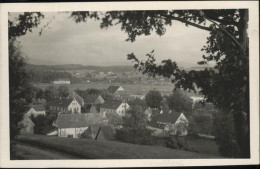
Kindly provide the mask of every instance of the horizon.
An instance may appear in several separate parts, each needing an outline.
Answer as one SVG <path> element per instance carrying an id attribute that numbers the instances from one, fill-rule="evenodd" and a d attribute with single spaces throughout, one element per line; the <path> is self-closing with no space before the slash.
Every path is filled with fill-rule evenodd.
<path id="1" fill-rule="evenodd" d="M 126 42 L 127 34 L 120 30 L 120 26 L 118 25 L 103 29 L 100 28 L 100 21 L 89 20 L 85 23 L 77 23 L 71 18 L 69 18 L 69 13 L 51 12 L 42 12 L 45 16 L 40 25 L 31 32 L 29 32 L 25 35 L 18 38 L 18 40 L 22 42 L 21 50 L 28 59 L 28 63 L 32 64 L 45 65 L 73 64 L 108 66 L 121 65 L 126 66 L 131 65 L 131 61 L 127 60 L 127 54 L 134 53 L 140 60 L 146 60 L 146 54 L 154 50 L 155 52 L 156 63 L 161 63 L 162 60 L 170 59 L 182 67 L 190 67 L 199 66 L 196 62 L 203 60 L 202 55 L 206 53 L 202 53 L 201 49 L 206 43 L 207 38 L 209 34 L 208 32 L 177 22 L 174 21 L 174 26 L 166 26 L 166 33 L 162 36 L 158 36 L 154 31 L 148 36 L 138 36 L 134 42 Z M 9 19 L 13 19 L 19 13 L 10 13 Z M 40 36 L 38 35 L 42 28 L 44 30 Z"/>

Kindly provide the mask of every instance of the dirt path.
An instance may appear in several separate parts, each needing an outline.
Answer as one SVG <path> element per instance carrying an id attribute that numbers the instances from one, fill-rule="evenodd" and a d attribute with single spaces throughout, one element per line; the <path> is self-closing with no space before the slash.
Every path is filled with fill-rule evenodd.
<path id="1" fill-rule="evenodd" d="M 15 147 L 16 147 L 16 156 L 20 159 L 28 159 L 32 160 L 39 159 L 37 160 L 44 159 L 79 159 L 79 157 L 72 156 L 70 155 L 55 151 L 47 149 L 45 149 L 41 148 L 26 144 L 22 143 L 17 143 Z"/>

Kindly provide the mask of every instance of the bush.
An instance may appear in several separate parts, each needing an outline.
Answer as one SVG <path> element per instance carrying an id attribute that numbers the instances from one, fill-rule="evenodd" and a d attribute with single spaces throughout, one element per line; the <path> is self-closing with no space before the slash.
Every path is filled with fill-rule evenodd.
<path id="1" fill-rule="evenodd" d="M 185 137 L 171 136 L 173 137 L 168 137 L 165 142 L 165 146 L 172 149 L 177 149 L 187 151 L 197 152 L 198 151 L 192 148 L 188 147 L 187 141 L 186 141 Z"/>
<path id="2" fill-rule="evenodd" d="M 154 143 L 154 139 L 152 138 L 151 133 L 152 131 L 148 129 L 144 128 L 124 128 L 117 130 L 115 135 L 116 139 L 120 140 L 121 141 L 135 144 L 139 144 L 150 145 Z"/>

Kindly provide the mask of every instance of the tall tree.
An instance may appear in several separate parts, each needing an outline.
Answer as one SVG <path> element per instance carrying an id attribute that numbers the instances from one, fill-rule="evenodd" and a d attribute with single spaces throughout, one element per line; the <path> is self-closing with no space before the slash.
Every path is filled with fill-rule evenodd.
<path id="1" fill-rule="evenodd" d="M 159 65 L 155 63 L 155 55 L 153 51 L 147 54 L 147 59 L 145 62 L 141 61 L 132 53 L 128 55 L 128 59 L 134 61 L 134 67 L 146 74 L 153 76 L 157 75 L 171 78 L 176 88 L 182 88 L 186 90 L 191 90 L 195 91 L 196 87 L 200 89 L 199 92 L 205 96 L 205 100 L 213 103 L 218 108 L 228 113 L 231 113 L 234 119 L 234 124 L 236 132 L 236 140 L 238 143 L 242 157 L 250 157 L 249 118 L 249 61 L 247 28 L 248 16 L 248 9 L 219 9 L 217 10 L 171 10 L 137 11 L 124 11 L 92 12 L 74 12 L 71 14 L 76 22 L 86 22 L 87 18 L 93 18 L 101 20 L 101 28 L 106 28 L 117 24 L 121 24 L 121 30 L 125 31 L 128 36 L 127 41 L 134 42 L 137 36 L 144 35 L 150 35 L 153 30 L 159 35 L 164 35 L 167 25 L 172 25 L 174 21 L 182 22 L 187 26 L 192 26 L 202 30 L 209 31 L 210 35 L 207 39 L 206 45 L 201 49 L 207 53 L 199 64 L 205 64 L 212 60 L 217 64 L 210 68 L 198 71 L 192 70 L 185 70 L 178 67 L 177 63 L 170 60 L 165 60 Z"/>
<path id="2" fill-rule="evenodd" d="M 68 96 L 70 91 L 68 86 L 66 85 L 61 85 L 61 87 L 60 85 L 58 89 L 59 93 L 59 96 L 62 97 L 67 97 Z"/>
<path id="3" fill-rule="evenodd" d="M 25 98 L 25 90 L 28 85 L 28 77 L 25 69 L 26 61 L 21 52 L 19 42 L 15 39 L 18 37 L 24 35 L 29 31 L 31 32 L 34 27 L 37 27 L 43 17 L 41 13 L 30 12 L 28 13 L 18 14 L 17 18 L 11 19 L 9 18 L 8 22 L 9 56 L 9 92 L 10 114 L 10 137 L 11 141 L 18 135 L 22 126 L 19 124 L 23 117 L 23 110 L 26 103 Z"/>
<path id="4" fill-rule="evenodd" d="M 145 101 L 147 106 L 151 108 L 158 108 L 159 110 L 161 103 L 162 99 L 163 99 L 160 92 L 156 90 L 152 90 L 148 92 L 145 96 Z"/>
<path id="5" fill-rule="evenodd" d="M 186 95 L 186 94 L 179 90 L 175 90 L 170 96 L 166 97 L 168 105 L 171 110 L 174 110 L 178 112 L 184 112 L 186 116 L 187 115 L 191 115 L 192 109 L 192 102 L 191 98 Z"/>

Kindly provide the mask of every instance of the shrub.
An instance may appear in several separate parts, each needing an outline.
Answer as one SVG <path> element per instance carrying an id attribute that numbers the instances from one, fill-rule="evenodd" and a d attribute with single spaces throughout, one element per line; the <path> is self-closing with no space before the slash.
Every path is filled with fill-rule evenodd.
<path id="1" fill-rule="evenodd" d="M 171 136 L 173 137 L 168 137 L 165 142 L 165 146 L 172 149 L 176 149 L 188 151 L 196 152 L 198 151 L 194 149 L 189 147 L 185 138 L 186 137 Z"/>
<path id="2" fill-rule="evenodd" d="M 124 128 L 117 130 L 115 135 L 116 139 L 120 140 L 121 141 L 135 144 L 139 144 L 150 145 L 154 143 L 154 139 L 152 138 L 151 133 L 152 131 L 148 129 L 144 128 Z"/>

